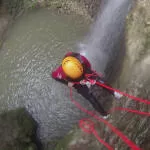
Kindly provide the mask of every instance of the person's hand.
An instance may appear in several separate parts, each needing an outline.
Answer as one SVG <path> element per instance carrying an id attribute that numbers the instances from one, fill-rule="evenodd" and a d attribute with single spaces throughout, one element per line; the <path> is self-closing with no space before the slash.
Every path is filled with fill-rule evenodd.
<path id="1" fill-rule="evenodd" d="M 114 92 L 114 94 L 115 98 L 120 99 L 123 95 L 117 92 Z"/>
<path id="2" fill-rule="evenodd" d="M 57 76 L 58 79 L 62 79 L 62 74 L 60 73 L 58 73 Z"/>
<path id="3" fill-rule="evenodd" d="M 103 119 L 108 119 L 110 116 L 110 114 L 109 114 L 105 116 L 103 116 Z"/>
<path id="4" fill-rule="evenodd" d="M 68 82 L 68 87 L 73 87 L 74 83 L 72 82 Z"/>

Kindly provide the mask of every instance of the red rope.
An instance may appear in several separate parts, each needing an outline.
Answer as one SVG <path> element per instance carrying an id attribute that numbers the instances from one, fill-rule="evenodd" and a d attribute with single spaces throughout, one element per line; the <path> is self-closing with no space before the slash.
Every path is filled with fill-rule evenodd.
<path id="1" fill-rule="evenodd" d="M 150 101 L 148 100 L 139 98 L 128 94 L 120 91 L 121 90 L 116 89 L 106 85 L 107 84 L 101 83 L 96 81 L 95 85 L 96 83 L 97 85 L 107 89 L 110 90 L 115 91 L 113 92 L 117 92 L 123 95 L 124 96 L 129 98 L 135 101 L 136 101 L 150 105 Z M 95 81 L 88 78 L 94 75 L 92 74 L 88 74 L 86 75 L 87 79 L 87 80 L 84 81 L 90 81 L 88 82 L 95 83 L 92 81 Z M 75 84 L 80 84 L 80 82 L 72 82 Z"/>
<path id="2" fill-rule="evenodd" d="M 80 119 L 79 125 L 84 132 L 89 133 L 93 133 L 94 129 L 95 129 L 94 122 L 90 121 L 92 120 L 86 119 L 82 119 L 81 121 Z"/>
<path id="3" fill-rule="evenodd" d="M 112 108 L 109 112 L 110 113 L 118 110 L 123 111 L 125 111 L 133 113 L 140 115 L 150 116 L 150 113 L 148 112 L 144 112 L 132 109 L 120 107 L 114 107 L 116 108 Z"/>
<path id="4" fill-rule="evenodd" d="M 100 138 L 97 132 L 96 131 L 95 129 L 93 132 L 93 133 L 99 142 L 103 144 L 104 146 L 108 148 L 108 150 L 114 150 L 114 148 L 110 146 L 110 145 Z"/>
<path id="5" fill-rule="evenodd" d="M 99 82 L 96 82 L 96 84 L 107 89 L 117 92 L 133 100 L 138 101 L 142 103 L 144 103 L 150 105 L 150 101 L 136 97 L 123 92 L 121 92 L 121 91 L 108 86 Z M 91 79 L 91 81 L 92 81 L 92 80 Z"/>
<path id="6" fill-rule="evenodd" d="M 79 125 L 80 127 L 84 132 L 94 134 L 94 135 L 98 140 L 98 141 L 104 145 L 104 146 L 108 148 L 108 150 L 114 150 L 113 147 L 112 147 L 107 143 L 100 137 L 95 129 L 94 122 L 88 119 L 82 119 L 81 121 L 80 119 Z"/>
<path id="7" fill-rule="evenodd" d="M 72 88 L 70 88 L 70 96 L 71 100 L 76 106 L 76 107 L 85 113 L 91 116 L 97 120 L 104 123 L 106 125 L 115 133 L 131 148 L 131 150 L 141 150 L 138 146 L 129 139 L 120 131 L 115 127 L 107 121 L 105 119 L 101 118 L 90 111 L 89 111 L 81 106 L 78 102 L 73 99 L 72 92 Z M 97 138 L 97 133 L 96 136 Z"/>
<path id="8" fill-rule="evenodd" d="M 124 134 L 111 124 L 107 121 L 104 119 L 99 117 L 92 112 L 87 110 L 88 109 L 83 108 L 80 104 L 73 99 L 72 94 L 72 90 L 70 87 L 70 96 L 71 100 L 76 106 L 78 108 L 83 112 L 102 122 L 106 125 L 115 133 L 132 149 L 130 150 L 140 150 L 140 149 L 137 145 L 127 138 Z M 100 138 L 98 134 L 94 128 L 94 126 L 88 119 L 89 127 L 90 125 L 89 129 L 85 129 L 85 127 L 81 126 L 85 123 L 82 123 L 86 120 L 80 120 L 80 126 L 83 130 L 84 131 L 88 133 L 93 133 L 99 142 L 101 143 L 110 150 L 113 150 L 113 148 L 107 143 Z M 97 85 L 105 88 L 112 91 L 117 92 L 131 99 L 142 103 L 149 104 L 150 104 L 150 101 L 139 98 L 136 97 L 120 91 L 111 87 L 108 86 L 102 83 L 98 82 L 96 82 Z M 112 109 L 108 112 L 113 112 L 117 110 L 125 111 L 135 113 L 141 115 L 143 115 L 150 116 L 150 113 L 148 112 L 144 112 L 127 108 L 117 107 Z M 91 74 L 87 74 L 86 77 L 87 81 L 94 83 L 92 79 L 91 81 L 90 77 L 94 76 L 98 76 L 99 75 L 95 72 Z M 79 84 L 81 83 L 77 82 L 73 84 Z"/>

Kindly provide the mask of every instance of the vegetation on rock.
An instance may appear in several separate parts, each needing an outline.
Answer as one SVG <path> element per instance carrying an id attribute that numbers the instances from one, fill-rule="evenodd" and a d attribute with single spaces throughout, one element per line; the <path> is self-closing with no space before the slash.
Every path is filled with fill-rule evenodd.
<path id="1" fill-rule="evenodd" d="M 0 115 L 0 150 L 37 150 L 38 148 L 36 144 L 37 144 L 36 137 L 36 131 L 37 127 L 36 123 L 32 118 L 26 111 L 25 109 L 21 108 L 20 109 L 12 110 L 5 112 L 1 114 Z"/>

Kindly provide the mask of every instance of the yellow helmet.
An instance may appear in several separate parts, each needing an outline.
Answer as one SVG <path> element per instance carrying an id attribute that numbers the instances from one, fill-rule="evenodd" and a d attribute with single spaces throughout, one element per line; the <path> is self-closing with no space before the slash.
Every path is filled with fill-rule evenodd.
<path id="1" fill-rule="evenodd" d="M 72 79 L 76 79 L 80 78 L 83 74 L 83 67 L 79 60 L 77 58 L 70 56 L 66 57 L 65 57 L 62 62 L 62 67 L 64 72 L 68 77 Z"/>

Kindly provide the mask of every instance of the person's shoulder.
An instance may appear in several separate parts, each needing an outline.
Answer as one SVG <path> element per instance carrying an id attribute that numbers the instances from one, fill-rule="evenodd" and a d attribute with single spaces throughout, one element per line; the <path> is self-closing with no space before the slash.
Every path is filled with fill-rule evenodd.
<path id="1" fill-rule="evenodd" d="M 85 56 L 81 55 L 82 59 L 87 66 L 87 67 L 91 68 L 91 63 L 90 62 Z"/>
<path id="2" fill-rule="evenodd" d="M 65 57 L 70 56 L 74 53 L 70 51 L 71 52 L 67 52 L 65 55 Z"/>

